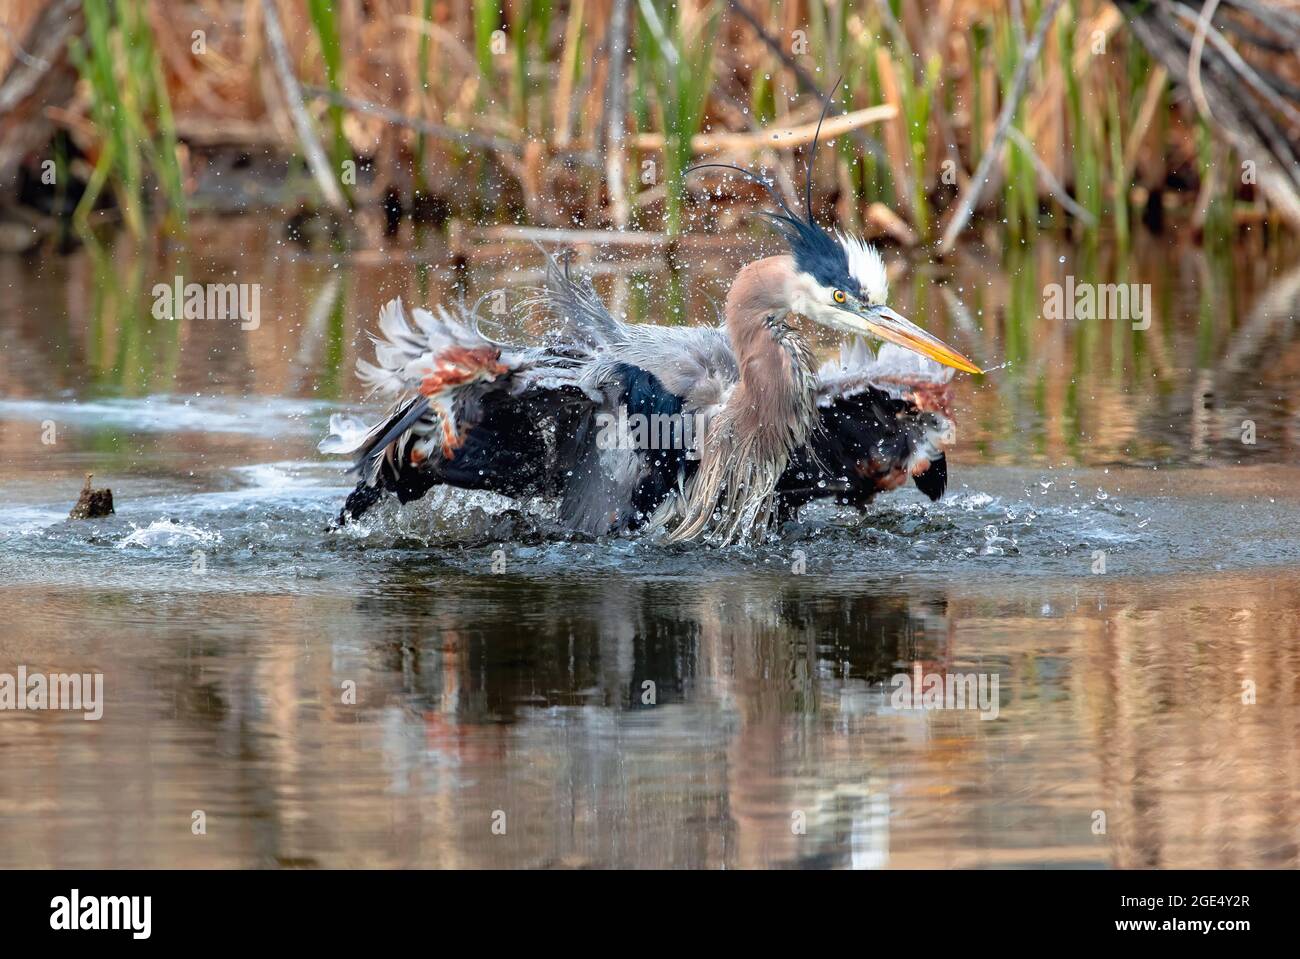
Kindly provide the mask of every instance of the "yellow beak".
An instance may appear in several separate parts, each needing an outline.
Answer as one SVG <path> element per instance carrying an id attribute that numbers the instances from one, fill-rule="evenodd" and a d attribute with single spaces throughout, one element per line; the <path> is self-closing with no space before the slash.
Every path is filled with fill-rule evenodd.
<path id="1" fill-rule="evenodd" d="M 980 374 L 984 372 L 970 360 L 904 317 L 888 307 L 871 307 L 868 312 L 859 315 L 868 332 L 873 336 L 890 342 L 928 357 L 942 364 L 967 373 Z"/>

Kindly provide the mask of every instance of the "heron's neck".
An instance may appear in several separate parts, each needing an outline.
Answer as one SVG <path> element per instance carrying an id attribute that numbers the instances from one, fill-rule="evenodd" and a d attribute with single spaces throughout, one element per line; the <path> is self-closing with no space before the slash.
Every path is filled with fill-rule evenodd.
<path id="1" fill-rule="evenodd" d="M 785 324 L 790 311 L 788 288 L 795 267 L 790 256 L 776 256 L 750 263 L 740 271 L 730 290 L 724 308 L 726 326 L 739 369 L 739 382 L 728 403 L 734 417 L 735 436 L 750 437 L 773 456 L 784 455 L 804 441 L 815 417 L 813 358 L 804 338 Z"/>

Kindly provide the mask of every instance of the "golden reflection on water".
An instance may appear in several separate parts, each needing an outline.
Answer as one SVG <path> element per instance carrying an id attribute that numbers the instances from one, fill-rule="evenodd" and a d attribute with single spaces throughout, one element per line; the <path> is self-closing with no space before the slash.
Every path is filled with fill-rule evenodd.
<path id="1" fill-rule="evenodd" d="M 318 589 L 285 592 L 252 576 L 200 586 L 167 568 L 187 556 L 104 552 L 88 533 L 84 569 L 68 557 L 68 537 L 0 560 L 0 669 L 104 671 L 109 705 L 100 723 L 64 714 L 0 714 L 0 866 L 708 866 L 940 866 L 1231 867 L 1300 865 L 1300 570 L 1285 568 L 1166 575 L 1179 556 L 1113 577 L 1018 575 L 1014 560 L 991 576 L 788 576 L 764 571 L 651 576 L 574 568 L 541 575 L 473 576 L 423 550 L 353 567 L 336 550 Z M 1152 497 L 1200 488 L 1234 508 L 1294 497 L 1300 345 L 1294 334 L 1300 271 L 1279 251 L 1233 256 L 1149 245 L 1124 256 L 1044 245 L 997 263 L 966 253 L 944 272 L 920 265 L 895 277 L 894 303 L 984 364 L 1011 366 L 960 386 L 958 465 L 1163 464 Z M 199 224 L 188 257 L 105 248 L 39 263 L 0 257 L 3 401 L 12 404 L 157 396 L 258 412 L 282 398 L 354 403 L 360 394 L 350 371 L 381 302 L 395 295 L 430 303 L 455 295 L 454 273 L 399 257 L 347 259 L 282 246 L 273 228 L 245 220 Z M 310 423 L 268 417 L 266 430 L 224 433 L 192 427 L 139 431 L 65 412 L 59 446 L 38 443 L 42 414 L 7 406 L 0 418 L 0 510 L 70 501 L 87 469 L 133 496 L 230 488 L 230 468 L 312 456 Z M 601 266 L 600 290 L 638 319 L 671 319 L 672 289 L 690 316 L 709 315 L 739 254 L 692 257 L 685 278 L 668 283 L 656 267 Z M 1152 283 L 1155 313 L 1146 332 L 1122 322 L 1051 322 L 1041 319 L 1043 286 L 1065 276 Z M 261 328 L 152 319 L 150 289 L 181 273 L 187 280 L 261 283 Z M 931 673 L 997 673 L 1000 716 L 891 710 L 889 678 L 918 664 Z M 535 259 L 480 262 L 463 279 L 471 300 L 500 283 L 535 282 Z M 313 526 L 282 557 L 310 574 L 321 533 Z M 1240 442 L 1242 420 L 1256 422 L 1258 443 Z M 207 835 L 190 831 L 196 809 L 207 815 Z M 344 683 L 356 682 L 357 705 L 343 703 Z"/>
<path id="2" fill-rule="evenodd" d="M 1218 868 L 1298 865 L 1300 772 L 1300 575 L 1295 572 L 981 589 L 977 585 L 850 592 L 768 578 L 712 583 L 426 581 L 397 569 L 385 592 L 347 603 L 319 597 L 4 593 L 10 622 L 3 659 L 39 668 L 103 669 L 109 706 L 98 724 L 52 714 L 4 717 L 5 776 L 0 784 L 0 866 L 790 866 L 927 867 L 1039 865 Z M 888 677 L 918 661 L 927 672 L 997 672 L 1000 715 L 890 709 Z M 191 835 L 192 811 L 206 811 L 208 835 Z M 342 703 L 345 681 L 357 683 L 357 706 Z M 656 705 L 642 703 L 644 681 L 656 682 Z M 1256 703 L 1242 703 L 1244 682 L 1254 683 Z M 504 812 L 506 834 L 493 835 L 492 822 Z"/>

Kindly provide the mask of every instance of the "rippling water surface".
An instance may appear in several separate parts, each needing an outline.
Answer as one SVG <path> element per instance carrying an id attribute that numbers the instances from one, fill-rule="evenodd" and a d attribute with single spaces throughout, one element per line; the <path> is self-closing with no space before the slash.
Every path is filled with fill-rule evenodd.
<path id="1" fill-rule="evenodd" d="M 762 547 L 720 550 L 562 536 L 543 505 L 448 491 L 406 508 L 387 506 L 341 534 L 326 530 L 349 486 L 337 463 L 314 452 L 330 412 L 366 408 L 349 371 L 380 302 L 398 293 L 417 303 L 467 293 L 535 280 L 535 257 L 488 256 L 455 275 L 435 249 L 426 267 L 318 255 L 284 246 L 271 226 L 203 223 L 188 260 L 96 249 L 54 261 L 0 260 L 0 671 L 103 672 L 106 704 L 98 723 L 67 713 L 0 712 L 0 866 L 842 866 L 1294 866 L 1300 863 L 1300 449 L 1300 257 L 1141 252 L 1124 262 L 1047 246 L 997 259 L 967 253 L 949 268 L 904 267 L 894 281 L 897 304 L 997 372 L 961 386 L 949 496 L 934 505 L 912 490 L 881 499 L 865 514 L 818 506 Z M 635 318 L 672 322 L 678 307 L 695 316 L 719 296 L 743 246 L 694 258 L 711 266 L 668 278 L 655 263 L 601 264 L 601 291 Z M 1152 284 L 1156 311 L 1148 331 L 1120 322 L 1042 320 L 1042 287 L 1069 273 Z M 152 319 L 150 288 L 175 276 L 226 282 L 261 283 L 261 327 Z M 997 679 L 995 712 L 899 709 L 891 678 L 914 672 Z M 65 518 L 87 471 L 115 492 L 116 515 L 86 522 Z M 193 835 L 194 811 L 206 814 L 207 835 Z"/>

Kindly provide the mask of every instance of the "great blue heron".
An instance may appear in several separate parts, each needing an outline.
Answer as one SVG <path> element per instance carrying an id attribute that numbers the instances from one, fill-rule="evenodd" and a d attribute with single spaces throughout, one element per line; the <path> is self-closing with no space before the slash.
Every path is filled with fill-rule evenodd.
<path id="1" fill-rule="evenodd" d="M 913 479 L 932 500 L 942 495 L 947 477 L 944 450 L 954 435 L 944 396 L 952 368 L 979 374 L 974 363 L 887 306 L 886 268 L 876 249 L 850 236 L 821 228 L 811 215 L 811 176 L 815 139 L 809 167 L 805 217 L 798 217 L 764 179 L 734 167 L 765 186 L 780 209 L 764 213 L 788 241 L 789 253 L 753 261 L 739 271 L 726 298 L 722 326 L 682 327 L 622 323 L 607 310 L 588 280 L 575 280 L 548 255 L 545 286 L 532 300 L 560 322 L 541 346 L 511 347 L 482 335 L 474 311 L 463 306 L 412 311 L 413 328 L 399 299 L 381 309 L 375 363 L 357 361 L 362 382 L 394 401 L 390 412 L 373 427 L 336 415 L 322 452 L 353 453 L 360 481 L 343 508 L 339 522 L 358 517 L 388 491 L 408 503 L 438 484 L 489 490 L 517 498 L 558 497 L 560 518 L 572 529 L 597 534 L 641 528 L 662 529 L 673 542 L 705 538 L 723 544 L 763 535 L 779 516 L 823 496 L 862 507 L 877 493 Z M 791 316 L 804 318 L 850 336 L 838 359 L 819 368 Z M 862 339 L 885 342 L 874 356 Z"/>

